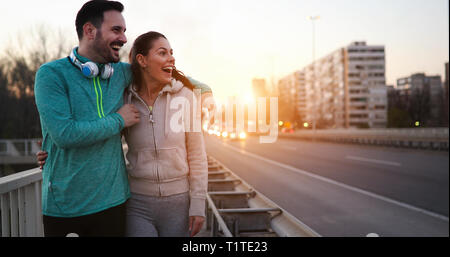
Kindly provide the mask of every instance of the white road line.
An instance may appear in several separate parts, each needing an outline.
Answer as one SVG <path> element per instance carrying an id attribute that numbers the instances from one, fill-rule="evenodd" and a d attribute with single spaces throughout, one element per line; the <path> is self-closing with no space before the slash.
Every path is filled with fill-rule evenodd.
<path id="1" fill-rule="evenodd" d="M 223 142 L 222 143 L 224 146 L 229 148 L 234 151 L 241 153 L 259 160 L 261 160 L 288 170 L 320 180 L 334 185 L 342 187 L 348 190 L 363 194 L 367 196 L 393 204 L 403 207 L 407 209 L 425 214 L 430 216 L 436 218 L 440 219 L 446 222 L 449 222 L 449 217 L 439 214 L 405 203 L 395 200 L 364 190 L 342 183 L 334 180 L 311 173 L 276 161 L 271 160 L 266 158 L 229 145 Z"/>
<path id="2" fill-rule="evenodd" d="M 284 149 L 296 151 L 298 149 L 295 147 L 285 146 L 281 146 L 281 148 L 285 148 Z"/>
<path id="3" fill-rule="evenodd" d="M 347 159 L 361 161 L 369 162 L 373 163 L 389 165 L 394 166 L 401 166 L 401 163 L 387 161 L 372 159 L 362 157 L 354 156 L 346 156 L 345 158 Z"/>

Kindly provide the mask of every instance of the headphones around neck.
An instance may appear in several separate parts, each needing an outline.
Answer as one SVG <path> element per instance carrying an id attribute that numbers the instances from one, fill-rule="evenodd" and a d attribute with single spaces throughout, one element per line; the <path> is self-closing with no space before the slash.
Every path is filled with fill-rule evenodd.
<path id="1" fill-rule="evenodd" d="M 69 58 L 73 64 L 79 68 L 84 76 L 88 78 L 93 78 L 99 75 L 99 70 L 98 66 L 94 62 L 90 62 L 82 63 L 76 58 L 75 54 L 76 48 L 74 48 L 71 52 Z M 113 67 L 110 63 L 106 63 L 103 67 L 100 73 L 102 75 L 100 75 L 102 79 L 108 79 L 113 75 L 114 71 Z"/>

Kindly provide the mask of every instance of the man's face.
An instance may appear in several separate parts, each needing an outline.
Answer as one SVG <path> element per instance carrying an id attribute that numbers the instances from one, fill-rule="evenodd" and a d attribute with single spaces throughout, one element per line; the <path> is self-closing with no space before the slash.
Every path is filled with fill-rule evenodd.
<path id="1" fill-rule="evenodd" d="M 102 63 L 114 63 L 120 61 L 119 54 L 119 50 L 127 41 L 125 34 L 126 28 L 125 21 L 121 13 L 117 11 L 112 10 L 104 12 L 104 17 L 103 22 L 101 26 L 97 31 L 93 46 L 94 49 L 100 58 L 101 58 L 105 61 Z"/>

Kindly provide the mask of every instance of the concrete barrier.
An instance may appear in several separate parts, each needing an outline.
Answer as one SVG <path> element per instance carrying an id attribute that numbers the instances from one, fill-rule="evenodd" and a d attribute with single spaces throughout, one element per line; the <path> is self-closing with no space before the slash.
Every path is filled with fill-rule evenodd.
<path id="1" fill-rule="evenodd" d="M 443 151 L 448 151 L 449 147 L 449 128 L 415 128 L 413 129 L 341 129 L 319 130 L 314 131 L 310 130 L 299 130 L 292 133 L 279 133 L 279 138 L 285 138 L 305 140 L 334 142 L 385 146 L 438 150 Z"/>

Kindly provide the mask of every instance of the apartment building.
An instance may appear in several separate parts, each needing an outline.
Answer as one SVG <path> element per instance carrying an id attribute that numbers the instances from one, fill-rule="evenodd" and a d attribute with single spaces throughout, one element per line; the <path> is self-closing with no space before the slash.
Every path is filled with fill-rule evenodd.
<path id="1" fill-rule="evenodd" d="M 346 83 L 346 54 L 344 49 L 339 49 L 320 59 L 309 65 L 303 69 L 305 78 L 305 86 L 308 111 L 306 118 L 311 124 L 315 123 L 317 128 L 337 128 L 348 127 L 348 108 L 346 102 L 348 91 Z"/>
<path id="2" fill-rule="evenodd" d="M 397 82 L 396 89 L 400 97 L 400 99 L 414 121 L 418 121 L 425 126 L 442 126 L 445 122 L 444 115 L 445 109 L 444 105 L 445 97 L 444 89 L 442 85 L 441 75 L 432 76 L 428 76 L 423 73 L 415 73 L 410 76 L 398 79 Z"/>
<path id="3" fill-rule="evenodd" d="M 316 128 L 385 128 L 387 124 L 387 90 L 385 76 L 385 55 L 384 46 L 368 45 L 364 42 L 354 42 L 349 45 L 339 49 L 318 60 L 302 69 L 304 82 L 301 87 L 304 91 L 303 95 L 305 115 L 305 120 L 316 123 Z"/>
<path id="4" fill-rule="evenodd" d="M 308 108 L 307 104 L 312 102 L 308 102 L 306 96 L 305 84 L 303 71 L 297 71 L 284 77 L 278 81 L 277 87 L 278 91 L 279 120 L 286 121 L 303 123 L 304 120 L 307 113 Z"/>
<path id="5" fill-rule="evenodd" d="M 384 46 L 367 45 L 366 42 L 354 42 L 349 45 L 341 48 L 319 59 L 313 63 L 294 73 L 290 74 L 279 80 L 278 87 L 281 105 L 288 101 L 295 106 L 295 110 L 303 118 L 302 122 L 315 123 L 317 128 L 385 128 L 387 124 L 387 111 L 388 103 L 385 70 L 385 57 Z"/>

